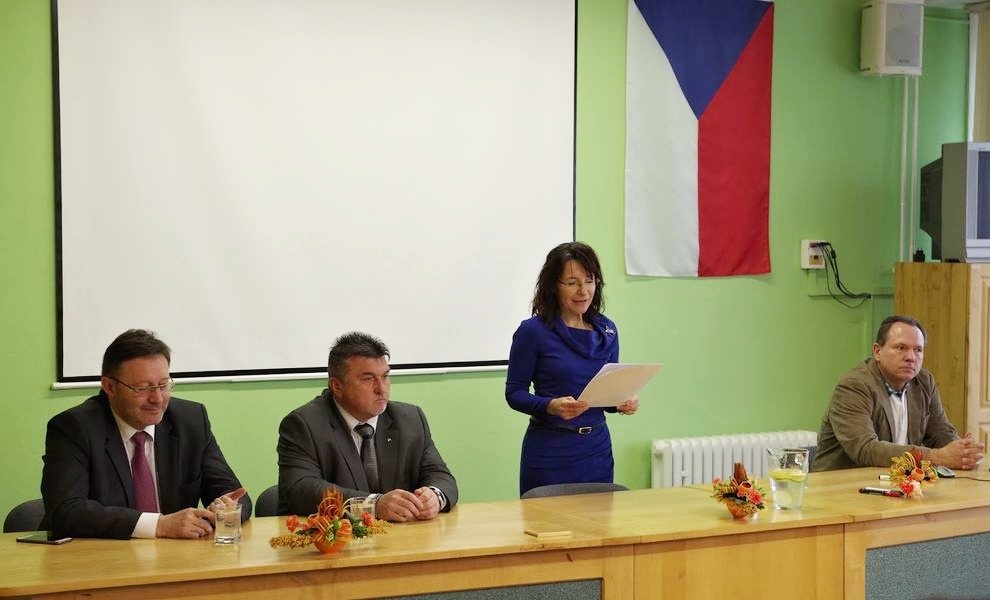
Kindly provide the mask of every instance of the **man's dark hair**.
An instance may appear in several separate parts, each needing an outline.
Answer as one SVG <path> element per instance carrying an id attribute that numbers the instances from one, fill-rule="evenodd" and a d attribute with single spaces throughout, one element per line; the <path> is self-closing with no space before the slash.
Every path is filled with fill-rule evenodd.
<path id="1" fill-rule="evenodd" d="M 927 345 L 927 334 L 920 322 L 913 318 L 908 316 L 896 315 L 892 315 L 885 318 L 878 329 L 875 341 L 879 346 L 885 346 L 889 331 L 892 326 L 897 323 L 903 323 L 918 328 L 921 332 L 924 340 Z"/>
<path id="2" fill-rule="evenodd" d="M 532 304 L 532 314 L 549 324 L 560 315 L 558 284 L 561 274 L 567 262 L 573 260 L 582 266 L 589 276 L 596 281 L 595 290 L 587 311 L 586 321 L 601 312 L 603 304 L 603 290 L 605 285 L 599 260 L 594 250 L 585 243 L 575 241 L 560 244 L 549 252 L 539 274 Z"/>
<path id="3" fill-rule="evenodd" d="M 119 367 L 122 363 L 135 358 L 157 355 L 162 355 L 170 365 L 170 348 L 152 332 L 144 329 L 130 329 L 119 335 L 106 349 L 103 357 L 101 374 L 108 377 L 116 375 Z"/>
<path id="4" fill-rule="evenodd" d="M 390 357 L 389 350 L 385 343 L 377 337 L 361 332 L 351 332 L 340 336 L 335 341 L 329 352 L 328 365 L 328 376 L 342 380 L 345 376 L 348 368 L 347 359 L 356 356 L 372 358 Z"/>

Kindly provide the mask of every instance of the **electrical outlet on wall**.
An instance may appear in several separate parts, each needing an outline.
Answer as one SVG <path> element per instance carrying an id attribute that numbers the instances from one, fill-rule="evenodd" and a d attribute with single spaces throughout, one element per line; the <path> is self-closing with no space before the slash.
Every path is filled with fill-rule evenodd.
<path id="1" fill-rule="evenodd" d="M 825 241 L 819 240 L 801 240 L 801 269 L 825 269 L 824 248 L 818 245 Z"/>

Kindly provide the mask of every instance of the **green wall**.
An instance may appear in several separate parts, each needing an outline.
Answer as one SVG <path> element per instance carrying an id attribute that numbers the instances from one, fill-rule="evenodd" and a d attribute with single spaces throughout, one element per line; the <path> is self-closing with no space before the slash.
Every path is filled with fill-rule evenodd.
<path id="1" fill-rule="evenodd" d="M 775 28 L 771 192 L 771 275 L 701 280 L 625 277 L 623 265 L 624 59 L 626 4 L 625 0 L 580 0 L 578 33 L 577 236 L 599 250 L 608 282 L 606 311 L 621 327 L 623 361 L 663 361 L 664 369 L 643 393 L 638 415 L 611 418 L 619 482 L 638 488 L 649 486 L 651 439 L 661 437 L 802 428 L 815 430 L 837 376 L 866 354 L 876 320 L 891 310 L 892 268 L 897 258 L 901 80 L 858 75 L 859 0 L 777 0 Z M 54 191 L 49 0 L 3 0 L 0 4 L 0 270 L 0 474 L 0 515 L 19 501 L 38 496 L 46 419 L 86 397 L 89 390 L 51 391 L 55 375 Z M 458 479 L 463 502 L 516 497 L 519 445 L 527 417 L 508 409 L 502 396 L 503 372 L 393 377 L 392 397 L 424 406 L 439 447 Z M 233 468 L 254 495 L 277 479 L 275 444 L 280 417 L 320 392 L 322 381 L 180 385 L 175 393 L 207 404 L 217 436 Z M 920 162 L 937 155 L 939 142 L 964 139 L 967 28 L 961 12 L 945 11 L 926 19 Z M 875 292 L 879 296 L 857 308 L 846 308 L 825 296 L 822 275 L 799 270 L 798 249 L 802 238 L 825 238 L 837 247 L 844 282 L 852 289 Z M 110 293 L 154 293 L 149 279 L 127 280 L 106 264 L 106 279 L 92 282 Z M 328 344 L 337 332 L 326 332 Z"/>

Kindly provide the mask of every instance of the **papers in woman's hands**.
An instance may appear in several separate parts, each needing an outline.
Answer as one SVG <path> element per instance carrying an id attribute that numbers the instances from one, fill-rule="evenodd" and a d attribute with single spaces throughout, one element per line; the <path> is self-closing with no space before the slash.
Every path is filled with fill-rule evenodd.
<path id="1" fill-rule="evenodd" d="M 636 395 L 646 384 L 660 368 L 661 364 L 632 364 L 606 363 L 585 388 L 578 399 L 596 407 L 613 407 Z"/>

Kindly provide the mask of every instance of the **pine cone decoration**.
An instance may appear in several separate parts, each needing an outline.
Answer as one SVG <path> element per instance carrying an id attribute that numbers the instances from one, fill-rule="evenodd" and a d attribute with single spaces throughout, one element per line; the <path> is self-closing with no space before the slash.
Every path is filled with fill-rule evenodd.
<path id="1" fill-rule="evenodd" d="M 736 462 L 734 465 L 732 479 L 737 484 L 744 482 L 748 480 L 748 475 L 744 465 L 740 462 Z"/>

